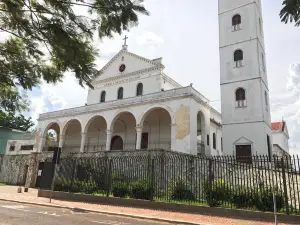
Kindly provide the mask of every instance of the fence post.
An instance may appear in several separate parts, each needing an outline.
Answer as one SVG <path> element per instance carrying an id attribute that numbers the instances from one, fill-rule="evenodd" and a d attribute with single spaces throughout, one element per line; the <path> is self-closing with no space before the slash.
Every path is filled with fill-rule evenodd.
<path id="1" fill-rule="evenodd" d="M 76 174 L 77 174 L 76 161 L 77 161 L 75 157 L 73 164 L 72 178 L 69 192 L 72 192 L 73 187 Z"/>
<path id="2" fill-rule="evenodd" d="M 106 196 L 109 197 L 109 195 L 111 187 L 112 173 L 111 175 L 112 171 L 112 159 L 108 159 L 108 163 L 107 178 L 107 188 L 106 192 L 107 190 Z"/>
<path id="3" fill-rule="evenodd" d="M 209 158 L 209 175 L 208 173 L 209 177 L 208 176 L 209 180 L 209 188 L 208 186 L 209 190 L 209 198 L 211 202 L 212 198 L 212 183 L 213 179 L 212 168 L 212 158 Z"/>
<path id="4" fill-rule="evenodd" d="M 281 159 L 282 175 L 283 180 L 284 192 L 285 203 L 286 209 L 286 214 L 289 215 L 289 209 L 288 196 L 287 187 L 286 178 L 285 165 L 283 157 Z"/>
<path id="5" fill-rule="evenodd" d="M 155 159 L 152 159 L 152 163 L 151 167 L 152 165 L 151 172 L 151 189 L 152 187 L 151 192 L 152 190 L 151 195 L 151 199 L 149 200 L 153 201 L 154 189 L 154 185 L 155 181 L 154 183 L 155 177 Z"/>

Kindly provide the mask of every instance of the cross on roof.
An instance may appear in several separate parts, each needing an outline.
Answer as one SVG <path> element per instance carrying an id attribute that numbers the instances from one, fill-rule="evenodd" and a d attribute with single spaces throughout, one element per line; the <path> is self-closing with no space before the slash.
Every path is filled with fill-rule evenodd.
<path id="1" fill-rule="evenodd" d="M 127 40 L 128 38 L 125 34 L 125 38 L 123 39 L 124 41 L 124 45 L 127 45 Z"/>

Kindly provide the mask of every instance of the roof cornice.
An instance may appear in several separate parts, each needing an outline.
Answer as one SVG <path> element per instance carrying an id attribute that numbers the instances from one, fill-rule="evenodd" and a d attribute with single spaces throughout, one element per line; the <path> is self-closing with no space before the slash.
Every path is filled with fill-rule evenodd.
<path id="1" fill-rule="evenodd" d="M 128 73 L 122 74 L 118 76 L 115 76 L 111 77 L 101 80 L 92 82 L 92 85 L 95 85 L 112 81 L 129 77 L 136 75 L 137 75 L 149 72 L 163 69 L 164 68 L 160 65 L 156 65 L 154 66 L 149 68 L 136 71 L 132 72 L 133 73 Z"/>

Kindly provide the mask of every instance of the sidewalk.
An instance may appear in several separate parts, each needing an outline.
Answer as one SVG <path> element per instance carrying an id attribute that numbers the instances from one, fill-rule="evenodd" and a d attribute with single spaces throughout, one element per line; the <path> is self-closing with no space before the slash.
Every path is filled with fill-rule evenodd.
<path id="1" fill-rule="evenodd" d="M 144 217 L 150 219 L 159 219 L 173 221 L 174 225 L 178 221 L 185 222 L 193 224 L 206 225 L 268 225 L 272 225 L 275 223 L 270 223 L 254 221 L 235 219 L 231 219 L 222 217 L 218 217 L 195 214 L 180 213 L 164 211 L 147 209 L 143 209 L 131 207 L 123 207 L 104 205 L 94 204 L 90 204 L 79 202 L 71 202 L 56 200 L 52 200 L 51 204 L 49 203 L 49 199 L 37 197 L 37 190 L 33 189 L 29 189 L 29 193 L 17 193 L 17 187 L 13 186 L 0 186 L 0 200 L 16 201 L 25 203 L 40 204 L 49 206 L 77 208 L 87 210 L 96 211 L 101 213 L 116 214 L 121 214 L 126 216 L 135 217 Z M 286 224 L 280 223 L 280 225 L 288 225 Z"/>

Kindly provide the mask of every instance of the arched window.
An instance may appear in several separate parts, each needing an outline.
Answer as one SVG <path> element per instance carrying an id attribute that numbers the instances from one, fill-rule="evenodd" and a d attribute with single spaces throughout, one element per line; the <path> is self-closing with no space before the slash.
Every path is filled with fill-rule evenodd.
<path id="1" fill-rule="evenodd" d="M 233 16 L 232 21 L 232 25 L 234 30 L 237 31 L 235 30 L 240 30 L 241 28 L 240 23 L 241 25 L 241 16 L 239 14 L 235 14 L 237 15 Z"/>
<path id="2" fill-rule="evenodd" d="M 243 51 L 241 50 L 236 50 L 234 53 L 234 60 L 236 64 L 236 67 L 240 67 L 242 66 L 243 56 Z"/>
<path id="3" fill-rule="evenodd" d="M 213 148 L 216 149 L 216 135 L 217 134 L 213 133 Z"/>
<path id="4" fill-rule="evenodd" d="M 246 105 L 246 96 L 245 89 L 241 88 L 238 88 L 236 91 L 236 107 L 245 107 Z"/>
<path id="5" fill-rule="evenodd" d="M 123 87 L 120 87 L 118 90 L 118 99 L 123 99 L 123 94 L 124 90 Z"/>
<path id="6" fill-rule="evenodd" d="M 105 102 L 106 94 L 106 92 L 104 91 L 102 91 L 101 96 L 100 102 Z"/>
<path id="7" fill-rule="evenodd" d="M 137 86 L 137 88 L 136 95 L 139 96 L 143 94 L 143 84 L 141 83 L 140 82 Z"/>

